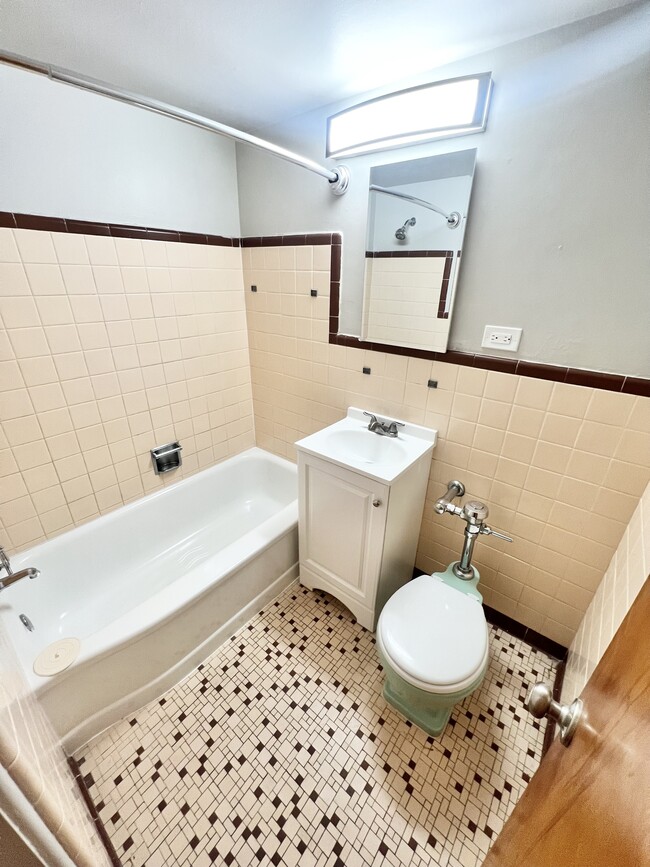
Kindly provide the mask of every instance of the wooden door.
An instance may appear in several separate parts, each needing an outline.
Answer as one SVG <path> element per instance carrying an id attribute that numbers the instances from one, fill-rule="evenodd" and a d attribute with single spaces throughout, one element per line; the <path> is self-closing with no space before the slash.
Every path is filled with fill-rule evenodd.
<path id="1" fill-rule="evenodd" d="M 648 579 L 582 693 L 584 713 L 570 746 L 566 748 L 555 740 L 484 862 L 483 867 L 647 867 L 650 863 L 650 583 Z"/>

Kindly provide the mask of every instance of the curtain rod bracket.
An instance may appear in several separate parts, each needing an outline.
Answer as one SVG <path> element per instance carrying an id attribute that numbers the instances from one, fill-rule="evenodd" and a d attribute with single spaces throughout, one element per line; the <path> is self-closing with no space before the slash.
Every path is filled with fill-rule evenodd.
<path id="1" fill-rule="evenodd" d="M 347 190 L 350 182 L 350 171 L 348 167 L 344 165 L 340 165 L 333 168 L 337 176 L 336 179 L 329 181 L 331 191 L 334 195 L 339 196 L 343 195 Z"/>

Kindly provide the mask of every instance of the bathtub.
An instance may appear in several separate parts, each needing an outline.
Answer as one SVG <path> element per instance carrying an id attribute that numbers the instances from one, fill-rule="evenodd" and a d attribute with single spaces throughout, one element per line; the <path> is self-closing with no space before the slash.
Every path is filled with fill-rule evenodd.
<path id="1" fill-rule="evenodd" d="M 239 455 L 11 558 L 14 571 L 32 565 L 42 572 L 35 580 L 26 579 L 0 593 L 0 618 L 18 652 L 28 681 L 70 753 L 109 725 L 152 700 L 180 680 L 298 575 L 297 490 L 296 466 L 255 447 Z M 51 643 L 72 636 L 81 642 L 80 654 L 68 669 L 51 677 L 40 677 L 33 672 L 34 658 Z M 30 633 L 18 617 L 26 614 L 35 628 Z"/>

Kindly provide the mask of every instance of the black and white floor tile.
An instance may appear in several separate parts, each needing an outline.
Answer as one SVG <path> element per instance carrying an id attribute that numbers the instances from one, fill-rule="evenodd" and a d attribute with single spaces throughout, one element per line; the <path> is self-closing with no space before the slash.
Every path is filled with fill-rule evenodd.
<path id="1" fill-rule="evenodd" d="M 482 687 L 457 707 L 443 736 L 433 740 L 390 708 L 381 695 L 382 679 L 373 635 L 358 625 L 346 609 L 330 596 L 294 585 L 256 616 L 191 675 L 160 698 L 97 737 L 75 754 L 92 798 L 125 867 L 208 867 L 212 865 L 307 867 L 421 867 L 478 867 L 540 761 L 544 727 L 523 710 L 522 700 L 531 681 L 553 678 L 557 661 L 491 626 L 491 664 Z"/>

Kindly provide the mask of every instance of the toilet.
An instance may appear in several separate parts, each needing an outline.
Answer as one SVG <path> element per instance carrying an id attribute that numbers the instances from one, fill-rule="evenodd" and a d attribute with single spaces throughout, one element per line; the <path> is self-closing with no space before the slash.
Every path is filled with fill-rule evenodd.
<path id="1" fill-rule="evenodd" d="M 489 660 L 488 628 L 477 587 L 479 576 L 475 569 L 473 579 L 465 580 L 455 577 L 452 563 L 445 572 L 421 576 L 405 584 L 388 600 L 381 613 L 377 626 L 376 637 L 379 656 L 385 675 L 383 694 L 388 703 L 430 735 L 439 736 L 444 731 L 454 705 L 477 689 L 485 676 Z"/>

